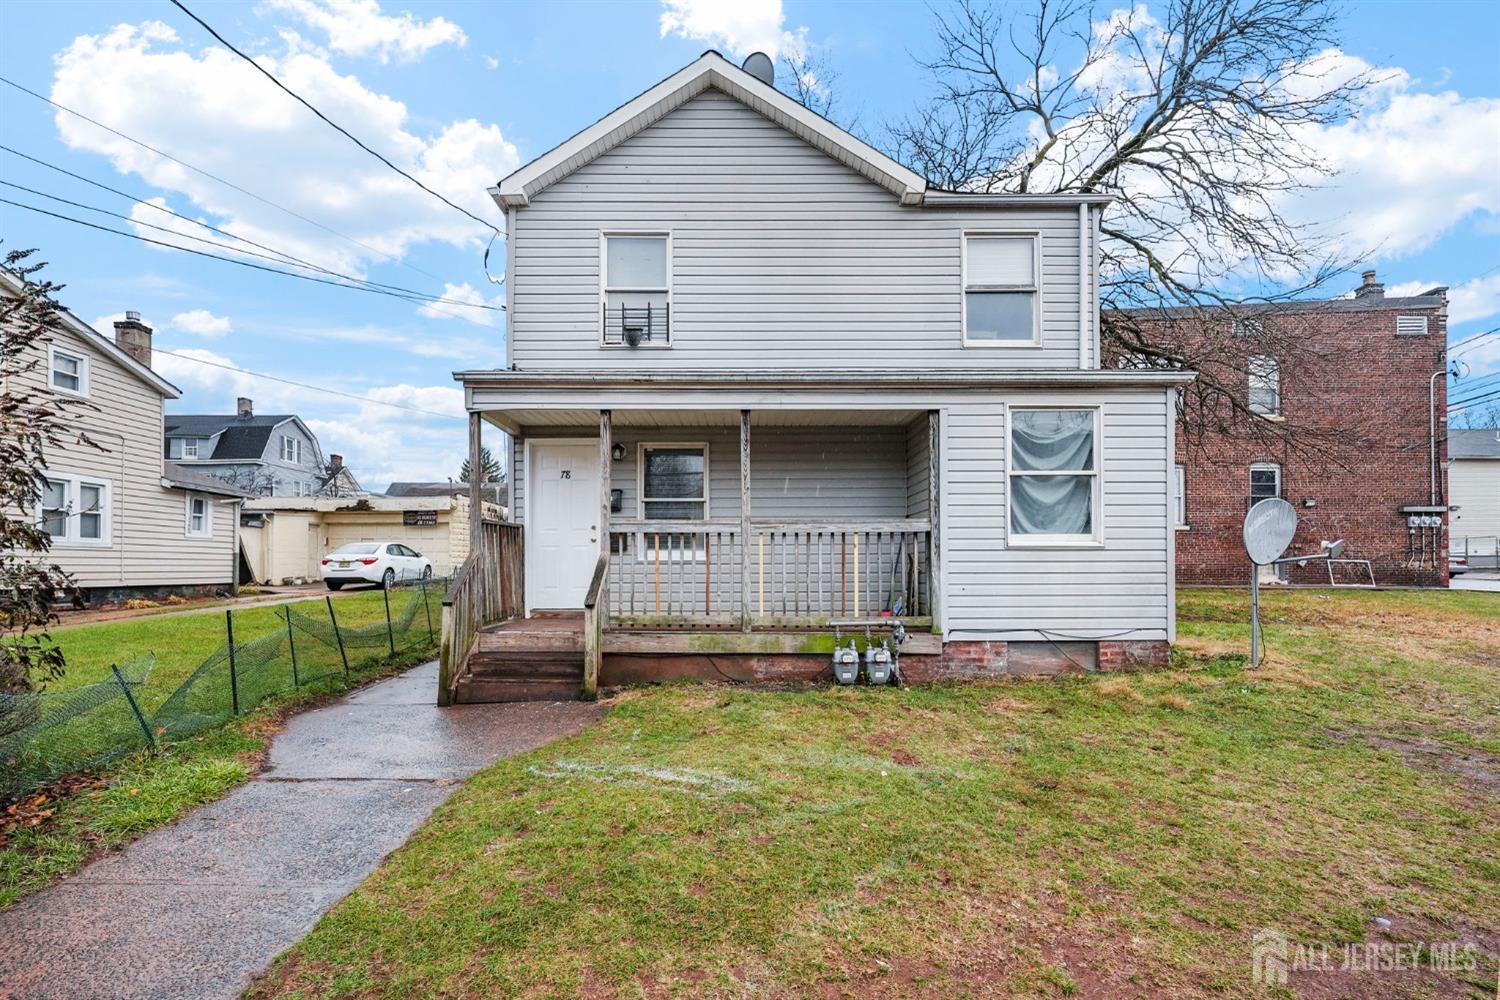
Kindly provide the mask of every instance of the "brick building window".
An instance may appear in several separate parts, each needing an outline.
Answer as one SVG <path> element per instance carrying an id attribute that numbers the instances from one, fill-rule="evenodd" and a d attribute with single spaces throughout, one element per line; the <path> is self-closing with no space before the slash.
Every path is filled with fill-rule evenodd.
<path id="1" fill-rule="evenodd" d="M 1174 525 L 1178 527 L 1187 527 L 1186 508 L 1186 483 L 1185 466 L 1177 463 L 1174 467 L 1173 490 Z"/>
<path id="2" fill-rule="evenodd" d="M 1250 466 L 1250 490 L 1249 505 L 1252 506 L 1266 499 L 1278 498 L 1282 497 L 1282 470 L 1280 465 L 1275 463 L 1255 463 Z"/>
<path id="3" fill-rule="evenodd" d="M 1281 391 L 1279 366 L 1275 359 L 1265 355 L 1251 355 L 1248 362 L 1248 404 L 1251 411 L 1264 416 L 1275 416 L 1281 413 Z"/>

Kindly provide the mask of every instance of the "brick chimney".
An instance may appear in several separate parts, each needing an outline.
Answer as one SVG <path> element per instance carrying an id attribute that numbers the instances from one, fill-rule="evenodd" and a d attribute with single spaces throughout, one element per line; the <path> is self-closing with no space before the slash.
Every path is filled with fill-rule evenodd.
<path id="1" fill-rule="evenodd" d="M 115 344 L 145 367 L 150 368 L 152 363 L 152 328 L 141 322 L 140 313 L 133 311 L 126 311 L 124 320 L 114 321 Z"/>
<path id="2" fill-rule="evenodd" d="M 237 397 L 237 416 L 240 418 L 249 418 L 253 416 L 253 410 L 252 399 L 247 397 Z"/>
<path id="3" fill-rule="evenodd" d="M 1376 270 L 1367 270 L 1362 273 L 1362 284 L 1354 293 L 1356 298 L 1364 298 L 1369 297 L 1384 298 L 1384 286 L 1376 280 Z"/>
<path id="4" fill-rule="evenodd" d="M 331 473 L 339 471 L 344 465 L 342 454 L 332 453 L 329 456 L 329 468 Z"/>

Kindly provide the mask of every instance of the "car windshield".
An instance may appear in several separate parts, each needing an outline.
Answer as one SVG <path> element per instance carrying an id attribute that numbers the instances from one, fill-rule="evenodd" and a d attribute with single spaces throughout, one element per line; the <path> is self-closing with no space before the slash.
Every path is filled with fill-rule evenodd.
<path id="1" fill-rule="evenodd" d="M 344 555 L 353 556 L 374 554 L 378 552 L 380 545 L 376 543 L 352 543 L 340 547 L 331 554 L 336 555 Z"/>

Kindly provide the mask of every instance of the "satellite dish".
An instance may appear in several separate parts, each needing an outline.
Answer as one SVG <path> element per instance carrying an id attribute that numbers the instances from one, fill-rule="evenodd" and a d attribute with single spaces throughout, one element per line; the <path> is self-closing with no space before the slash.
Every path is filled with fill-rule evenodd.
<path id="1" fill-rule="evenodd" d="M 762 52 L 753 52 L 745 60 L 742 66 L 745 71 L 762 82 L 769 86 L 774 86 L 774 65 L 769 56 Z"/>
<path id="2" fill-rule="evenodd" d="M 1278 498 L 1272 498 L 1261 501 L 1250 508 L 1246 515 L 1243 528 L 1243 542 L 1250 560 L 1257 565 L 1271 564 L 1283 554 L 1295 535 L 1297 524 L 1296 510 L 1286 501 Z"/>

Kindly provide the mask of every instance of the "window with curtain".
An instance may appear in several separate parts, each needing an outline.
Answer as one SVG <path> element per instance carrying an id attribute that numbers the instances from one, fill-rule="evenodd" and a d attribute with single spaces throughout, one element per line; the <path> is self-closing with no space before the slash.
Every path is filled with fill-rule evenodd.
<path id="1" fill-rule="evenodd" d="M 80 395 L 87 395 L 87 361 L 82 357 L 54 347 L 50 354 L 50 380 L 53 388 L 69 394 Z"/>
<path id="2" fill-rule="evenodd" d="M 1030 235 L 974 235 L 964 236 L 964 338 L 966 342 L 983 345 L 1025 345 L 1035 343 L 1038 335 L 1037 296 L 1037 237 Z"/>
<path id="3" fill-rule="evenodd" d="M 1011 411 L 1009 490 L 1010 526 L 1012 538 L 1031 542 L 1090 542 L 1098 539 L 1099 506 L 1097 430 L 1097 409 L 1016 409 Z"/>
<path id="4" fill-rule="evenodd" d="M 1279 366 L 1274 358 L 1260 355 L 1253 355 L 1249 357 L 1248 370 L 1248 404 L 1251 411 L 1258 414 L 1268 416 L 1279 415 L 1281 411 L 1281 396 Z"/>
<path id="5" fill-rule="evenodd" d="M 665 234 L 604 234 L 603 273 L 603 343 L 610 345 L 646 345 L 665 346 L 670 343 L 669 305 L 669 237 Z"/>
<path id="6" fill-rule="evenodd" d="M 707 511 L 706 445 L 643 445 L 641 455 L 641 495 L 642 517 L 647 520 L 705 520 Z"/>

